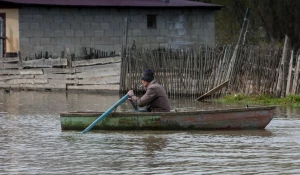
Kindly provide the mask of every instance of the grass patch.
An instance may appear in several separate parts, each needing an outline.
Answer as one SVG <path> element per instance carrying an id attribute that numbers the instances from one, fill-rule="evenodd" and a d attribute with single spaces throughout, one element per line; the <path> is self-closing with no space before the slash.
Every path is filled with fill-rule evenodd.
<path id="1" fill-rule="evenodd" d="M 214 100 L 214 101 L 223 103 L 236 104 L 240 103 L 249 104 L 249 105 L 253 104 L 258 105 L 256 104 L 265 105 L 287 105 L 291 106 L 300 107 L 300 95 L 292 95 L 285 97 L 280 98 L 269 96 L 271 95 L 252 95 L 240 94 L 236 94 L 234 95 L 227 95 L 222 98 Z"/>

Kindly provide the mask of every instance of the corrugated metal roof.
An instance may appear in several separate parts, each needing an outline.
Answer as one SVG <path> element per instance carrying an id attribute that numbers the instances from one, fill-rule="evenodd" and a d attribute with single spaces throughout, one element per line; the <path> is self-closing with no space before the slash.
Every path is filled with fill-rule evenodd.
<path id="1" fill-rule="evenodd" d="M 64 6 L 84 6 L 105 7 L 163 7 L 165 8 L 178 7 L 203 8 L 216 9 L 220 9 L 224 6 L 206 3 L 184 0 L 0 0 L 0 4 L 3 3 L 13 4 L 18 5 L 31 5 Z"/>

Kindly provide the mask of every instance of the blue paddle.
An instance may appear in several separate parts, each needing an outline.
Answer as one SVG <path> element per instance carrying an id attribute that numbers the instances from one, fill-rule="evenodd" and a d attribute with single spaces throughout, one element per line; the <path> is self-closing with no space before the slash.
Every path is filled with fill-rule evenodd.
<path id="1" fill-rule="evenodd" d="M 122 97 L 119 101 L 112 106 L 104 113 L 100 116 L 91 124 L 81 133 L 85 134 L 86 133 L 91 129 L 99 122 L 103 119 L 108 115 L 116 108 L 128 99 L 129 95 L 127 93 L 126 95 Z"/>

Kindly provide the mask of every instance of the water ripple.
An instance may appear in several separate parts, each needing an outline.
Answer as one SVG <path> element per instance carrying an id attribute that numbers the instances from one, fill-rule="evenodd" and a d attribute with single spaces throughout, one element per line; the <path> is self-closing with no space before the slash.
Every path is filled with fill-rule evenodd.
<path id="1" fill-rule="evenodd" d="M 9 96 L 4 96 L 3 109 L 8 109 L 8 114 L 0 115 L 0 174 L 267 174 L 300 174 L 300 167 L 300 121 L 292 111 L 287 115 L 278 115 L 265 130 L 233 131 L 104 131 L 90 132 L 84 135 L 76 131 L 62 132 L 60 127 L 59 112 L 78 109 L 97 110 L 98 98 L 110 99 L 106 96 L 98 97 L 90 94 L 84 95 L 72 94 L 67 97 L 57 93 L 51 95 L 42 93 L 34 94 L 30 93 L 19 96 L 15 94 Z M 83 99 L 85 103 L 81 105 L 79 99 Z M 118 97 L 113 97 L 112 102 Z M 85 99 L 90 99 L 90 104 Z M 27 104 L 26 100 L 31 102 Z"/>

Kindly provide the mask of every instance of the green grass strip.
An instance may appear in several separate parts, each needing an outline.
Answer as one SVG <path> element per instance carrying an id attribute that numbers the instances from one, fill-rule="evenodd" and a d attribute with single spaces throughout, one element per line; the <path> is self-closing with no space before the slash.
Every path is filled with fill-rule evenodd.
<path id="1" fill-rule="evenodd" d="M 279 98 L 270 96 L 271 95 L 254 95 L 240 94 L 237 94 L 233 95 L 227 95 L 222 98 L 216 99 L 214 101 L 222 103 L 234 104 L 241 103 L 252 105 L 254 104 L 257 105 L 257 104 L 264 105 L 287 105 L 296 107 L 300 107 L 300 95 L 291 95 L 284 97 Z"/>

